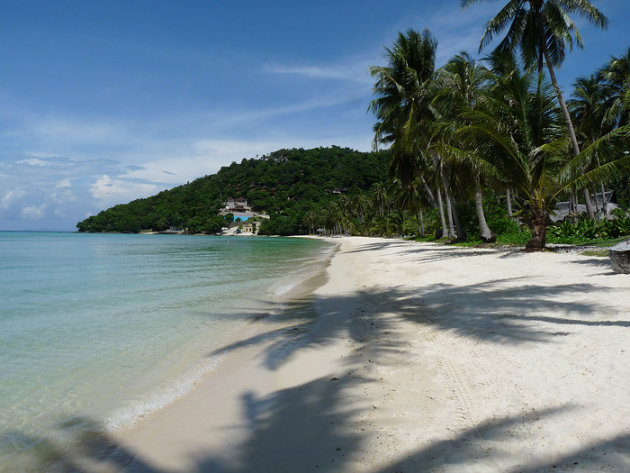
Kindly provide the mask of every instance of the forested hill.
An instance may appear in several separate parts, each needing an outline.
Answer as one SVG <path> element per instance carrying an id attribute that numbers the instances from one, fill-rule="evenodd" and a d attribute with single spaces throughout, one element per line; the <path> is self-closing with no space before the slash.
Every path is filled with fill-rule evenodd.
<path id="1" fill-rule="evenodd" d="M 333 146 L 329 148 L 279 150 L 261 158 L 246 159 L 222 168 L 216 173 L 150 197 L 115 206 L 76 224 L 80 232 L 138 232 L 142 230 L 162 231 L 172 226 L 186 228 L 192 233 L 216 233 L 226 224 L 225 218 L 218 213 L 227 197 L 247 199 L 254 211 L 265 212 L 272 217 L 261 226 L 261 232 L 269 234 L 293 234 L 306 233 L 308 229 L 304 220 L 306 213 L 319 211 L 341 195 L 351 196 L 367 191 L 375 184 L 386 180 L 388 152 L 366 153 Z"/>

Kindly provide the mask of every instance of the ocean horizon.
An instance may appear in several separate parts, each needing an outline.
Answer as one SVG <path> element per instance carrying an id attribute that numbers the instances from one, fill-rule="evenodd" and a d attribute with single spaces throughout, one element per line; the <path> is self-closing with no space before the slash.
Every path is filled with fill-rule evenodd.
<path id="1" fill-rule="evenodd" d="M 254 238 L 174 235 L 84 234 L 69 232 L 0 232 L 0 266 L 3 276 L 0 310 L 0 462 L 5 468 L 27 454 L 55 431 L 76 428 L 75 419 L 90 419 L 107 431 L 130 425 L 188 393 L 202 376 L 220 364 L 226 353 L 214 354 L 236 338 L 241 328 L 255 317 L 281 311 L 285 296 L 321 272 L 334 247 L 328 243 L 313 239 L 259 237 Z"/>

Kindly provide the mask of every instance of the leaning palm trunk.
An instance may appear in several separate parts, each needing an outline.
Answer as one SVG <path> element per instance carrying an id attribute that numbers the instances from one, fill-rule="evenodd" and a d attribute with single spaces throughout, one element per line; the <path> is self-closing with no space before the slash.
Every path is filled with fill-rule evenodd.
<path id="1" fill-rule="evenodd" d="M 552 84 L 557 95 L 559 104 L 566 122 L 572 146 L 574 156 L 578 156 L 580 153 L 580 148 L 576 136 L 572 121 L 566 104 L 557 81 L 555 73 L 546 47 L 543 43 L 542 48 Z M 588 219 L 594 219 L 594 213 L 588 190 L 584 188 L 584 196 Z"/>
<path id="2" fill-rule="evenodd" d="M 513 213 L 511 199 L 511 192 L 509 186 L 506 190 L 507 213 L 507 214 L 509 218 L 512 218 L 513 217 Z"/>
<path id="3" fill-rule="evenodd" d="M 543 43 L 542 48 L 551 81 L 557 96 L 567 127 L 575 156 L 579 155 L 580 151 L 579 145 L 575 133 L 572 121 L 570 115 L 559 86 L 557 80 L 546 46 Z"/>
<path id="4" fill-rule="evenodd" d="M 490 242 L 495 242 L 497 237 L 490 229 L 487 224 L 484 213 L 481 188 L 479 180 L 479 176 L 476 176 L 475 197 L 476 210 L 479 224 L 480 228 L 480 236 L 483 242 L 489 243 Z"/>
<path id="5" fill-rule="evenodd" d="M 557 81 L 550 57 L 546 47 L 543 43 L 542 48 L 551 81 L 557 96 L 567 127 L 573 150 L 574 156 L 578 156 L 580 153 L 580 148 L 576 136 L 572 121 L 566 104 Z M 584 196 L 588 219 L 594 219 L 595 216 L 589 194 L 587 189 L 584 189 Z"/>
<path id="6" fill-rule="evenodd" d="M 424 189 L 428 199 L 431 204 L 434 208 L 437 208 L 437 203 L 435 198 L 428 184 L 425 179 L 421 174 L 420 177 Z"/>

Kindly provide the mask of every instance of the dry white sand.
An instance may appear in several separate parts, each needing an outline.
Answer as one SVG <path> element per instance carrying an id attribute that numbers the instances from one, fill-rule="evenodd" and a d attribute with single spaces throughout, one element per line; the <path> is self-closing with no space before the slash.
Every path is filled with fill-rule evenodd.
<path id="1" fill-rule="evenodd" d="M 463 472 L 630 471 L 630 276 L 612 273 L 607 258 L 564 254 L 453 248 L 383 239 L 343 238 L 327 272 L 329 280 L 315 292 L 317 316 L 308 316 L 308 307 L 297 301 L 283 316 L 252 325 L 219 368 L 210 374 L 191 394 L 117 436 L 119 443 L 136 457 L 129 471 L 148 472 Z"/>

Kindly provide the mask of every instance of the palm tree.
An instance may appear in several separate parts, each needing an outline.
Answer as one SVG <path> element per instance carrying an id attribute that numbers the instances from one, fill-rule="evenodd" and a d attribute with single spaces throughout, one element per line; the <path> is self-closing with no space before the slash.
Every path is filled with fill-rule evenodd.
<path id="1" fill-rule="evenodd" d="M 376 114 L 377 122 L 374 127 L 375 136 L 374 140 L 375 148 L 381 143 L 392 145 L 392 159 L 390 165 L 390 174 L 401 181 L 403 185 L 407 185 L 417 177 L 421 178 L 429 200 L 437 204 L 443 224 L 443 235 L 447 234 L 441 190 L 437 189 L 437 199 L 433 196 L 422 174 L 431 167 L 432 157 L 425 155 L 431 136 L 431 126 L 435 119 L 431 105 L 434 97 L 435 61 L 437 41 L 427 29 L 420 33 L 411 29 L 404 34 L 400 33 L 392 48 L 385 49 L 388 66 L 370 66 L 370 73 L 376 80 L 373 90 L 376 97 L 370 104 L 368 110 Z"/>
<path id="2" fill-rule="evenodd" d="M 486 27 L 480 43 L 480 50 L 492 41 L 495 35 L 507 28 L 507 34 L 497 47 L 499 51 L 512 52 L 518 49 L 526 67 L 537 63 L 539 74 L 545 63 L 554 88 L 568 129 L 574 157 L 581 153 L 569 112 L 557 81 L 554 68 L 563 62 L 567 48 L 572 49 L 575 35 L 575 42 L 578 47 L 583 48 L 582 37 L 568 13 L 575 13 L 592 23 L 606 29 L 608 21 L 604 14 L 587 0 L 509 0 L 495 17 L 486 23 Z M 461 6 L 465 8 L 481 0 L 460 0 Z M 589 193 L 585 191 L 587 209 L 590 205 Z"/>
<path id="3" fill-rule="evenodd" d="M 420 124 L 432 120 L 433 116 L 430 106 L 432 99 L 432 83 L 435 73 L 435 56 L 438 42 L 427 29 L 420 33 L 410 28 L 405 34 L 400 33 L 392 48 L 385 48 L 388 66 L 373 66 L 369 68 L 370 74 L 377 79 L 372 91 L 377 96 L 370 104 L 368 109 L 376 115 L 378 121 L 374 127 L 375 135 L 375 146 L 379 143 L 397 143 L 399 151 L 394 160 L 405 161 L 398 163 L 401 170 L 406 169 L 413 171 L 415 167 L 415 154 L 418 144 L 427 143 L 428 133 L 418 133 Z M 400 176 L 406 183 L 414 177 L 406 173 Z"/>
<path id="4" fill-rule="evenodd" d="M 315 211 L 311 210 L 309 210 L 305 215 L 303 221 L 303 225 L 305 225 L 308 229 L 309 234 L 314 234 L 316 229 L 315 228 L 317 220 L 317 215 Z"/>
<path id="5" fill-rule="evenodd" d="M 379 182 L 372 186 L 372 198 L 374 206 L 377 210 L 380 217 L 383 217 L 388 209 L 388 200 L 389 198 L 387 189 L 385 184 Z"/>
<path id="6" fill-rule="evenodd" d="M 578 78 L 574 84 L 573 99 L 568 103 L 573 119 L 576 124 L 577 136 L 582 146 L 594 143 L 601 137 L 612 130 L 612 127 L 607 124 L 607 118 L 606 96 L 602 82 L 593 76 L 585 78 Z M 603 182 L 599 182 L 602 199 L 601 209 L 603 214 L 605 211 L 605 191 Z M 599 153 L 594 155 L 594 162 L 590 165 L 600 166 L 601 164 Z M 597 192 L 595 195 L 596 207 L 599 207 Z"/>
<path id="7" fill-rule="evenodd" d="M 469 154 L 447 153 L 447 149 L 453 150 L 452 145 L 453 136 L 452 130 L 463 125 L 462 120 L 463 114 L 475 108 L 482 95 L 490 77 L 489 70 L 474 61 L 467 52 L 461 52 L 455 56 L 443 67 L 438 71 L 438 80 L 441 89 L 435 98 L 443 120 L 442 129 L 439 141 L 446 141 L 450 146 L 446 148 L 441 148 L 450 161 L 457 161 L 451 164 L 459 167 L 459 172 L 455 173 L 461 190 L 474 188 L 475 207 L 480 228 L 480 235 L 483 241 L 487 242 L 496 241 L 496 235 L 488 227 L 483 210 L 481 183 L 482 167 L 478 161 L 471 160 Z"/>
<path id="8" fill-rule="evenodd" d="M 425 229 L 423 211 L 423 207 L 427 206 L 427 200 L 426 195 L 423 190 L 423 185 L 420 179 L 418 177 L 407 185 L 403 185 L 399 180 L 395 180 L 396 187 L 395 190 L 395 200 L 398 207 L 411 213 L 416 217 L 418 228 L 418 236 L 423 237 L 425 236 Z"/>
<path id="9" fill-rule="evenodd" d="M 467 145 L 473 154 L 497 170 L 497 174 L 501 174 L 509 186 L 520 191 L 530 205 L 529 223 L 532 230 L 532 237 L 527 244 L 528 250 L 541 250 L 545 245 L 548 210 L 560 194 L 570 187 L 609 179 L 616 168 L 617 160 L 584 173 L 584 165 L 591 161 L 595 152 L 608 142 L 620 137 L 627 139 L 630 129 L 626 128 L 606 135 L 584 149 L 579 155 L 568 162 L 564 159 L 569 145 L 558 125 L 559 115 L 550 86 L 544 81 L 542 76 L 531 71 L 524 73 L 515 68 L 509 74 L 497 78 L 496 84 L 489 92 L 485 111 L 480 109 L 470 112 L 470 123 L 455 132 Z"/>
<path id="10" fill-rule="evenodd" d="M 598 80 L 602 82 L 607 99 L 606 105 L 607 109 L 606 121 L 613 126 L 623 126 L 630 123 L 630 47 L 625 54 L 618 58 L 612 57 L 608 64 L 598 72 Z"/>

